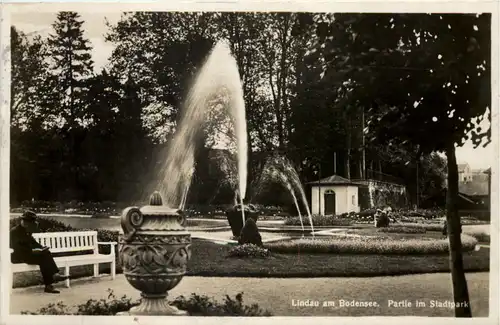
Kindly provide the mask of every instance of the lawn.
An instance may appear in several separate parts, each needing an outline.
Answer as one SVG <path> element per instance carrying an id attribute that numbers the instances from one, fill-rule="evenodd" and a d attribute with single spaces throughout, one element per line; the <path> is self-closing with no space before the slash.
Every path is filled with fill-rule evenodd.
<path id="1" fill-rule="evenodd" d="M 187 275 L 196 276 L 235 277 L 360 277 L 445 272 L 450 272 L 448 254 L 432 255 L 381 255 L 373 254 L 369 255 L 351 254 L 287 254 L 271 253 L 270 258 L 227 258 L 231 246 L 218 244 L 199 239 L 192 239 L 192 257 L 188 265 Z M 463 253 L 465 270 L 469 272 L 489 271 L 490 255 L 490 249 L 484 247 L 477 251 Z M 41 284 L 41 277 L 39 272 L 26 272 L 14 275 L 14 287 L 20 287 Z M 71 268 L 71 274 L 73 278 L 92 275 L 92 265 L 87 266 Z M 109 266 L 101 264 L 100 273 L 109 273 Z M 117 272 L 120 273 L 122 269 L 118 268 Z"/>
<path id="2" fill-rule="evenodd" d="M 255 277 L 358 277 L 425 273 L 438 272 L 450 272 L 448 254 L 423 256 L 399 255 L 374 255 L 322 254 L 277 254 L 272 253 L 270 258 L 226 258 L 231 246 L 223 246 L 202 240 L 193 240 L 192 249 L 192 258 L 188 265 L 188 275 L 199 276 L 230 276 Z M 490 249 L 482 248 L 478 251 L 463 253 L 465 269 L 470 272 L 483 271 L 489 271 L 489 263 Z"/>

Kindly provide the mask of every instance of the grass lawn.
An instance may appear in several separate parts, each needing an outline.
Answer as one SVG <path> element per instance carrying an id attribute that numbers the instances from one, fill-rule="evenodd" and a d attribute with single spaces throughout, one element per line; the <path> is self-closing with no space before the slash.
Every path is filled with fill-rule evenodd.
<path id="1" fill-rule="evenodd" d="M 357 277 L 412 274 L 438 272 L 449 272 L 449 262 L 447 254 L 418 256 L 404 255 L 390 255 L 304 254 L 271 254 L 271 258 L 227 258 L 226 256 L 231 246 L 223 246 L 201 240 L 194 240 L 192 247 L 192 258 L 188 265 L 188 275 L 205 276 L 279 277 Z M 470 272 L 489 271 L 489 260 L 490 252 L 489 248 L 482 248 L 478 251 L 463 253 L 465 269 Z"/>
<path id="2" fill-rule="evenodd" d="M 284 254 L 272 253 L 270 258 L 231 258 L 225 257 L 232 246 L 224 246 L 200 239 L 193 239 L 192 246 L 192 257 L 188 265 L 187 275 L 196 276 L 236 277 L 361 277 L 442 272 L 449 272 L 448 254 L 436 255 L 364 255 L 356 254 L 352 255 L 344 254 Z M 479 251 L 463 253 L 465 269 L 469 272 L 489 271 L 490 249 L 482 247 Z M 41 284 L 41 277 L 39 272 L 26 272 L 14 274 L 14 287 L 22 287 Z M 71 268 L 71 277 L 76 278 L 92 275 L 92 265 L 87 266 Z M 109 265 L 100 265 L 100 273 L 109 273 Z M 121 273 L 119 265 L 116 272 Z"/>

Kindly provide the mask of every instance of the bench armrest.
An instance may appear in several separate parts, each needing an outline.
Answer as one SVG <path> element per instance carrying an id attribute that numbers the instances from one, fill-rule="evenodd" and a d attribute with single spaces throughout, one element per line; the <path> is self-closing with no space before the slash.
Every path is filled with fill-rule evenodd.
<path id="1" fill-rule="evenodd" d="M 112 247 L 115 246 L 119 243 L 115 242 L 97 242 L 98 245 L 110 245 L 110 255 L 115 255 L 115 249 Z M 97 250 L 94 252 L 97 253 Z"/>
<path id="2" fill-rule="evenodd" d="M 99 242 L 96 244 L 103 245 L 117 245 L 118 243 L 113 241 L 111 242 Z"/>

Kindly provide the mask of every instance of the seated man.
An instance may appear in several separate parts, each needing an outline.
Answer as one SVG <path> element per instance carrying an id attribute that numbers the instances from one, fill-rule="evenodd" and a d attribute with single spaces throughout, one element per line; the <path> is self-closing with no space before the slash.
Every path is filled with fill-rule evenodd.
<path id="1" fill-rule="evenodd" d="M 37 217 L 35 213 L 31 211 L 27 211 L 22 215 L 20 225 L 13 227 L 10 231 L 10 248 L 14 250 L 11 256 L 11 263 L 24 263 L 32 265 L 38 265 L 40 268 L 45 286 L 45 292 L 50 293 L 58 293 L 60 292 L 53 287 L 53 283 L 67 279 L 69 277 L 65 276 L 59 275 L 59 270 L 48 248 L 41 245 L 32 237 L 32 233 L 36 231 L 38 223 L 36 220 Z"/>

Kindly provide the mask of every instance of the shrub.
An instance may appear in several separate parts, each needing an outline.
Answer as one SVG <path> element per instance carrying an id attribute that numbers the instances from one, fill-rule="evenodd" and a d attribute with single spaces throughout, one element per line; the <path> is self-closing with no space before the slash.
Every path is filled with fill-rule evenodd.
<path id="1" fill-rule="evenodd" d="M 108 289 L 108 299 L 102 299 L 98 300 L 90 299 L 85 303 L 77 306 L 77 315 L 115 315 L 120 312 L 127 311 L 134 306 L 138 305 L 140 301 L 134 301 L 130 298 L 125 295 L 118 299 L 116 297 L 111 289 Z"/>
<path id="2" fill-rule="evenodd" d="M 478 242 L 483 242 L 490 243 L 490 234 L 487 233 L 481 230 L 471 229 L 464 229 L 463 232 L 465 234 L 475 238 Z"/>
<path id="3" fill-rule="evenodd" d="M 21 212 L 26 209 L 30 209 L 37 213 L 69 213 L 76 214 L 91 215 L 95 213 L 99 213 L 113 215 L 120 215 L 120 209 L 116 203 L 107 201 L 101 202 L 79 202 L 74 200 L 69 202 L 63 202 L 40 201 L 23 201 L 19 207 L 11 209 L 12 212 Z"/>
<path id="4" fill-rule="evenodd" d="M 248 257 L 265 258 L 270 256 L 270 252 L 268 249 L 252 244 L 244 244 L 242 245 L 238 245 L 233 247 L 228 253 L 228 257 Z"/>
<path id="5" fill-rule="evenodd" d="M 74 228 L 59 221 L 44 217 L 38 217 L 37 220 L 39 224 L 38 225 L 39 232 L 56 232 L 77 231 Z M 18 218 L 10 219 L 10 226 L 11 228 L 20 224 L 21 219 L 19 216 Z"/>
<path id="6" fill-rule="evenodd" d="M 377 229 L 377 232 L 390 233 L 397 233 L 416 234 L 421 234 L 426 233 L 426 231 L 425 227 L 407 227 L 401 226 L 397 227 L 391 226 L 390 227 L 382 228 Z"/>
<path id="7" fill-rule="evenodd" d="M 176 298 L 172 304 L 173 305 L 182 310 L 186 310 L 191 316 L 271 316 L 271 312 L 261 309 L 256 303 L 249 306 L 243 304 L 243 292 L 236 294 L 235 300 L 226 295 L 223 304 L 221 304 L 214 300 L 205 296 L 201 296 L 193 293 L 189 299 L 183 296 Z"/>
<path id="8" fill-rule="evenodd" d="M 189 299 L 182 296 L 177 297 L 171 304 L 182 310 L 186 310 L 189 315 L 196 316 L 271 316 L 270 312 L 262 310 L 256 303 L 249 306 L 243 304 L 243 293 L 237 293 L 235 300 L 226 295 L 222 304 L 206 296 L 200 296 L 193 293 Z M 91 299 L 84 303 L 71 308 L 67 306 L 62 302 L 54 303 L 49 304 L 35 312 L 24 311 L 20 314 L 27 315 L 101 315 L 106 316 L 111 315 L 115 315 L 120 312 L 125 312 L 138 305 L 140 300 L 133 300 L 125 295 L 117 299 L 112 290 L 108 289 L 108 298 L 99 300 Z"/>
<path id="9" fill-rule="evenodd" d="M 397 227 L 412 228 L 416 228 L 420 229 L 422 228 L 426 230 L 427 231 L 437 231 L 441 232 L 443 228 L 443 224 L 442 223 L 436 224 L 413 223 L 396 223 L 391 226 L 392 227 Z"/>
<path id="10" fill-rule="evenodd" d="M 313 215 L 312 218 L 313 226 L 348 226 L 353 224 L 353 221 L 347 218 L 343 218 L 336 216 L 331 216 Z M 285 225 L 297 226 L 301 226 L 301 221 L 299 217 L 292 217 L 285 220 Z M 302 216 L 302 221 L 305 226 L 310 226 L 310 222 L 308 216 Z"/>
<path id="11" fill-rule="evenodd" d="M 435 240 L 429 239 L 400 239 L 396 240 L 382 237 L 357 237 L 339 236 L 335 238 L 323 239 L 299 239 L 269 243 L 267 245 L 271 252 L 288 253 L 324 253 L 328 254 L 332 253 L 343 254 L 382 254 L 407 255 L 430 254 L 439 254 L 448 252 L 448 243 L 447 239 L 439 239 Z M 462 244 L 464 251 L 470 251 L 474 249 L 477 242 L 476 238 L 466 235 L 462 235 Z"/>

